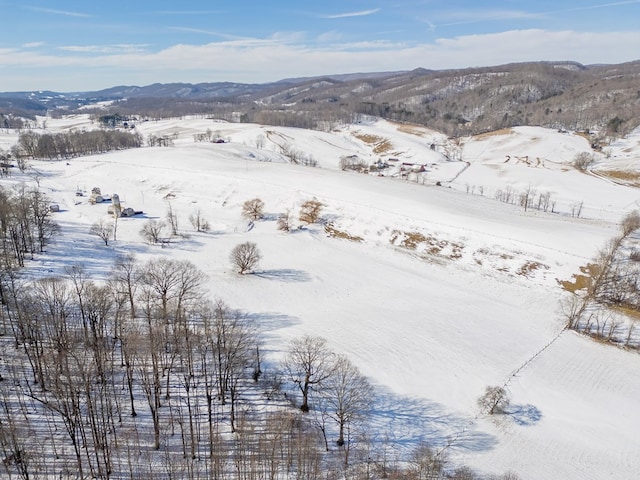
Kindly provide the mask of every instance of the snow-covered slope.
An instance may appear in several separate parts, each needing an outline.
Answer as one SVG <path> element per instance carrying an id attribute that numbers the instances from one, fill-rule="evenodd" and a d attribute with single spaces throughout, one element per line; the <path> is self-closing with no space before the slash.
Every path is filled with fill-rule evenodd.
<path id="1" fill-rule="evenodd" d="M 268 361 L 277 362 L 289 340 L 305 332 L 325 337 L 333 350 L 346 354 L 377 387 L 373 422 L 379 434 L 408 447 L 423 439 L 441 448 L 448 444 L 451 457 L 489 474 L 513 470 L 524 480 L 634 478 L 640 470 L 640 412 L 640 357 L 565 331 L 560 304 L 565 295 L 557 281 L 571 278 L 617 231 L 621 216 L 637 207 L 637 190 L 571 169 L 574 154 L 591 150 L 588 141 L 576 135 L 528 127 L 451 144 L 436 132 L 379 121 L 352 125 L 327 133 L 297 129 L 217 122 L 201 118 L 138 123 L 137 128 L 143 135 L 176 135 L 174 147 L 144 148 L 58 162 L 34 162 L 42 189 L 62 208 L 55 218 L 62 228 L 61 239 L 28 268 L 33 276 L 61 273 L 65 263 L 83 263 L 96 275 L 105 274 L 116 255 L 131 252 L 142 258 L 159 255 L 190 259 L 208 274 L 211 295 L 253 315 L 265 330 Z M 106 204 L 91 205 L 75 191 L 89 191 L 96 185 L 105 193 L 118 193 L 123 203 L 145 214 L 118 220 L 117 240 L 107 247 L 88 231 L 91 224 L 108 217 Z M 339 157 L 354 154 L 372 163 L 381 158 L 429 166 L 421 181 L 339 171 Z M 321 226 L 307 226 L 287 234 L 276 230 L 275 217 L 288 209 L 295 213 L 302 202 L 313 197 L 325 204 L 323 215 L 334 229 L 360 241 L 329 237 Z M 169 201 L 178 215 L 182 235 L 164 248 L 146 245 L 138 233 L 146 218 L 164 219 Z M 493 192 L 507 187 L 551 192 L 556 202 L 555 214 L 497 201 Z M 487 386 L 507 383 L 512 396 L 513 414 L 497 419 L 480 417 L 476 401 Z M 257 244 L 264 258 L 254 275 L 239 276 L 232 271 L 227 255 L 236 244 L 249 240 Z M 256 196 L 266 202 L 266 219 L 250 223 L 240 216 L 243 202 Z M 290 164 L 280 142 L 315 158 L 318 168 Z M 210 233 L 195 233 L 186 218 L 198 209 L 212 226 Z M 90 125 L 86 117 L 47 122 L 50 130 Z M 210 129 L 226 143 L 195 142 L 193 135 Z M 16 174 L 1 185 L 33 180 L 29 175 Z M 571 206 L 584 201 L 581 217 L 571 216 Z M 4 148 L 15 140 L 15 133 L 2 136 Z M 638 146 L 611 146 L 621 152 Z M 600 161 L 615 162 L 616 152 Z M 457 147 L 461 159 L 451 158 Z"/>

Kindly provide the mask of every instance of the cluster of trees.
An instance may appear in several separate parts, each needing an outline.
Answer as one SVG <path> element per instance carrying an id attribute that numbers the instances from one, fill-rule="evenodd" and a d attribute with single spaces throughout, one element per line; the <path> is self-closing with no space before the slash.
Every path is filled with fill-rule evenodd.
<path id="1" fill-rule="evenodd" d="M 329 350 L 324 339 L 320 337 L 304 336 L 292 341 L 285 362 L 285 367 L 290 379 L 297 387 L 301 395 L 300 409 L 304 412 L 310 412 L 309 398 L 314 394 L 316 399 L 315 420 L 323 434 L 327 450 L 329 450 L 327 437 L 326 420 L 331 418 L 338 424 L 338 437 L 335 443 L 340 447 L 345 446 L 345 463 L 348 463 L 349 447 L 350 443 L 346 435 L 351 433 L 351 426 L 359 419 L 365 418 L 373 395 L 373 390 L 369 382 L 349 360 L 346 356 L 337 354 Z"/>
<path id="2" fill-rule="evenodd" d="M 634 349 L 640 349 L 640 342 L 636 334 L 637 322 L 637 314 L 640 310 L 640 255 L 633 245 L 632 235 L 640 228 L 640 212 L 632 211 L 621 220 L 620 234 L 614 238 L 603 248 L 599 251 L 596 257 L 585 270 L 584 285 L 575 291 L 565 305 L 565 314 L 567 318 L 567 327 L 610 343 Z M 629 312 L 628 317 L 615 312 Z"/>
<path id="3" fill-rule="evenodd" d="M 102 115 L 98 117 L 98 121 L 101 126 L 114 128 L 123 125 L 129 118 L 120 114 L 116 112 L 117 113 Z"/>
<path id="4" fill-rule="evenodd" d="M 173 145 L 178 136 L 177 132 L 171 135 L 167 135 L 157 136 L 153 134 L 149 135 L 147 139 L 147 145 L 151 147 L 168 147 Z"/>
<path id="5" fill-rule="evenodd" d="M 25 127 L 25 121 L 20 116 L 12 115 L 6 115 L 0 112 L 0 128 L 7 130 L 12 129 L 19 130 Z"/>
<path id="6" fill-rule="evenodd" d="M 521 206 L 525 211 L 532 209 L 547 212 L 555 213 L 556 201 L 552 199 L 550 191 L 538 192 L 531 185 L 523 190 L 515 190 L 512 186 L 508 186 L 503 189 L 498 189 L 494 194 L 494 198 L 500 202 L 513 204 Z M 582 205 L 580 202 L 580 211 L 574 210 L 574 216 L 579 217 L 581 212 Z M 479 190 L 482 195 L 483 191 L 482 186 Z"/>
<path id="7" fill-rule="evenodd" d="M 0 186 L 0 255 L 2 264 L 12 267 L 23 267 L 26 258 L 33 258 L 35 254 L 42 252 L 59 231 L 59 227 L 53 219 L 50 208 L 50 199 L 37 188 L 28 188 L 25 184 L 21 184 L 12 189 L 7 189 Z"/>
<path id="8" fill-rule="evenodd" d="M 204 118 L 209 117 L 215 112 L 217 118 L 223 118 L 231 121 L 235 106 L 215 98 L 200 98 L 196 99 L 190 98 L 163 97 L 159 94 L 152 97 L 132 97 L 115 101 L 107 109 L 107 115 L 118 115 L 122 117 L 136 117 L 144 121 L 163 118 L 174 118 L 186 116 L 200 116 Z M 97 121 L 106 114 L 103 106 L 93 108 L 84 104 L 82 112 L 91 114 L 93 120 Z"/>
<path id="9" fill-rule="evenodd" d="M 539 191 L 535 189 L 530 185 L 522 190 L 519 190 L 509 185 L 503 188 L 496 189 L 494 193 L 494 199 L 500 202 L 521 206 L 524 211 L 535 210 L 552 213 L 558 213 L 559 211 L 556 200 L 552 196 L 550 191 Z M 573 217 L 578 218 L 582 215 L 584 205 L 584 201 L 580 200 L 564 206 L 567 213 Z M 485 187 L 466 184 L 466 193 L 484 195 L 485 191 Z M 439 185 L 440 181 L 435 184 Z"/>
<path id="10" fill-rule="evenodd" d="M 356 155 L 345 155 L 340 157 L 339 168 L 343 171 L 348 170 L 352 170 L 360 172 L 368 172 L 369 168 L 369 164 L 363 159 L 362 159 Z"/>
<path id="11" fill-rule="evenodd" d="M 93 130 L 89 131 L 75 131 L 56 133 L 38 133 L 34 131 L 24 131 L 20 133 L 17 144 L 12 147 L 12 153 L 15 158 L 61 159 L 75 158 L 80 156 L 104 153 L 109 151 L 140 147 L 142 143 L 142 136 L 136 132 L 132 133 L 113 130 Z"/>
<path id="12" fill-rule="evenodd" d="M 10 380 L 0 385 L 5 403 L 0 423 L 6 471 L 25 469 L 33 474 L 77 471 L 80 477 L 103 478 L 144 475 L 146 445 L 158 452 L 162 446 L 177 450 L 166 453 L 172 457 L 207 458 L 206 472 L 222 471 L 221 447 L 222 419 L 227 418 L 229 432 L 235 431 L 244 414 L 240 409 L 240 394 L 259 369 L 259 343 L 253 325 L 246 316 L 223 303 L 202 300 L 205 277 L 191 262 L 157 258 L 141 264 L 132 257 L 117 260 L 106 285 L 92 281 L 83 267 L 69 267 L 65 277 L 52 277 L 25 284 L 9 271 L 2 277 L 7 308 L 2 313 L 4 334 L 11 334 L 14 349 L 4 357 L 3 378 Z M 51 432 L 61 432 L 52 438 L 53 445 L 46 445 Z M 24 408 L 28 408 L 32 414 L 23 418 Z M 27 431 L 37 432 L 35 441 Z M 43 450 L 35 452 L 31 447 L 35 445 Z M 173 441 L 177 431 L 181 440 Z"/>
<path id="13" fill-rule="evenodd" d="M 325 205 L 317 199 L 310 199 L 304 201 L 300 206 L 298 217 L 300 221 L 310 225 L 321 221 L 322 212 Z M 246 218 L 253 221 L 264 218 L 265 214 L 264 210 L 265 206 L 264 202 L 259 198 L 254 198 L 244 202 L 242 206 L 242 215 Z M 289 209 L 278 216 L 278 229 L 282 231 L 289 231 L 293 228 L 294 216 Z"/>

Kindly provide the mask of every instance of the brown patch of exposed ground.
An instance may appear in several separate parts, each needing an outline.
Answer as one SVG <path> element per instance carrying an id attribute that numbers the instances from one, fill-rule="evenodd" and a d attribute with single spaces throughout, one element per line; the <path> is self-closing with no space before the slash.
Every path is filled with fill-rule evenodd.
<path id="1" fill-rule="evenodd" d="M 473 138 L 476 140 L 482 140 L 490 137 L 503 135 L 507 135 L 513 133 L 513 130 L 510 128 L 505 128 L 497 130 L 483 133 L 474 136 Z"/>

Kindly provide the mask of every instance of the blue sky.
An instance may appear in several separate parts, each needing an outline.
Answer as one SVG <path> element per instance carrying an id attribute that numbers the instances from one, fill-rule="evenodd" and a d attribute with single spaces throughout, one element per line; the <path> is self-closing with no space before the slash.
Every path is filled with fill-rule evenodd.
<path id="1" fill-rule="evenodd" d="M 231 81 L 249 83 L 261 83 L 293 77 L 341 73 L 406 70 L 422 67 L 432 69 L 458 68 L 540 60 L 573 60 L 583 63 L 616 63 L 640 59 L 640 0 L 603 1 L 457 0 L 326 0 L 322 2 L 229 0 L 223 1 L 157 0 L 150 2 L 112 0 L 108 1 L 0 1 L 0 91 L 53 90 L 66 92 L 93 90 L 119 85 L 145 85 L 153 83 Z"/>

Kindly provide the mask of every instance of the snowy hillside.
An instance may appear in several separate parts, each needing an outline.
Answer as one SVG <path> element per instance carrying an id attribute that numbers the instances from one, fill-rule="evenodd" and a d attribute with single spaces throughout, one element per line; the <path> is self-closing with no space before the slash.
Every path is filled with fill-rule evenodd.
<path id="1" fill-rule="evenodd" d="M 588 140 L 579 135 L 531 127 L 519 127 L 489 135 L 467 138 L 457 144 L 435 131 L 380 121 L 351 125 L 328 132 L 221 122 L 197 118 L 135 123 L 142 136 L 171 136 L 173 146 L 143 148 L 54 162 L 31 162 L 32 169 L 0 180 L 1 186 L 34 181 L 61 209 L 54 217 L 61 227 L 60 238 L 27 267 L 32 278 L 62 273 L 66 264 L 83 263 L 93 275 L 106 276 L 116 256 L 131 252 L 141 259 L 162 256 L 191 260 L 207 274 L 211 295 L 254 316 L 267 332 L 266 360 L 275 366 L 290 340 L 304 333 L 323 336 L 334 351 L 346 354 L 377 388 L 373 420 L 378 438 L 387 437 L 403 449 L 424 441 L 447 449 L 451 459 L 490 475 L 512 470 L 524 480 L 635 478 L 640 470 L 640 411 L 640 358 L 636 353 L 604 345 L 565 329 L 561 303 L 567 294 L 558 281 L 571 279 L 618 230 L 621 217 L 639 207 L 637 189 L 595 174 L 600 170 L 635 170 L 640 160 L 638 134 L 610 145 L 607 154 L 597 154 L 591 174 L 571 167 L 575 154 L 592 151 Z M 118 221 L 117 240 L 106 245 L 88 231 L 98 220 L 110 221 L 106 203 L 91 205 L 87 197 L 94 186 L 106 194 L 118 193 L 123 205 L 145 213 Z M 305 225 L 287 234 L 276 229 L 276 218 L 288 209 L 296 214 L 304 200 L 315 198 L 324 204 L 323 216 L 333 235 L 320 225 Z M 178 215 L 180 234 L 163 247 L 146 244 L 139 232 L 146 219 L 164 219 L 169 203 Z M 508 384 L 514 414 L 490 417 L 480 415 L 476 401 L 487 386 Z M 244 241 L 256 242 L 264 257 L 254 275 L 236 275 L 228 259 L 232 247 Z M 386 166 L 366 174 L 340 170 L 340 158 L 355 155 L 369 165 L 380 162 Z M 244 201 L 257 197 L 265 201 L 266 219 L 250 222 L 240 215 Z M 46 121 L 50 132 L 93 127 L 86 116 Z M 187 218 L 199 210 L 212 226 L 209 233 L 194 232 Z M 498 201 L 499 192 L 520 195 L 527 190 L 533 202 L 526 210 L 517 202 Z M 292 163 L 292 150 L 318 162 L 316 168 Z M 224 143 L 194 141 L 194 136 L 209 130 Z M 1 132 L 0 147 L 7 148 L 17 140 L 16 132 Z M 549 209 L 535 208 L 547 197 Z"/>

